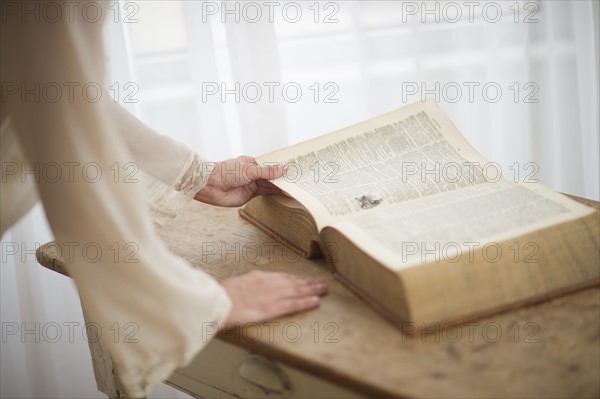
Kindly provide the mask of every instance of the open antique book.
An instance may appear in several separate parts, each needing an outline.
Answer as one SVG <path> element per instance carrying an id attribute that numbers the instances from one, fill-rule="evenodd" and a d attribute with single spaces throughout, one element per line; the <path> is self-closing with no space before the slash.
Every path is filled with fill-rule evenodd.
<path id="1" fill-rule="evenodd" d="M 501 176 L 499 166 L 488 161 L 475 151 L 435 103 L 427 101 L 415 103 L 368 121 L 256 158 L 262 164 L 273 162 L 289 164 L 286 175 L 273 182 L 292 197 L 259 196 L 239 211 L 241 215 L 272 237 L 306 257 L 325 256 L 332 266 L 336 277 L 392 320 L 402 325 L 408 322 L 424 327 L 428 323 L 465 321 L 522 304 L 533 302 L 600 283 L 600 213 L 534 181 L 532 177 L 515 182 Z"/>

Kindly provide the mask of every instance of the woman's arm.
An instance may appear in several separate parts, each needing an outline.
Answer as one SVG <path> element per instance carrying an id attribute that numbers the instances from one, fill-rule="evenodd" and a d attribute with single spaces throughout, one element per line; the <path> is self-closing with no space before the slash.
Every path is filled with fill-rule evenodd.
<path id="1" fill-rule="evenodd" d="M 130 113 L 119 104 L 112 101 L 108 101 L 109 112 L 120 135 L 126 144 L 128 149 L 139 168 L 154 178 L 171 187 L 181 186 L 181 178 L 190 167 L 198 167 L 194 164 L 194 156 L 202 163 L 201 158 L 185 145 L 167 136 L 160 134 Z M 206 182 L 203 176 L 202 165 L 198 169 L 201 175 L 197 174 L 195 183 L 198 187 L 197 191 L 201 189 Z"/>
<path id="2" fill-rule="evenodd" d="M 176 368 L 186 365 L 208 341 L 205 335 L 207 323 L 256 321 L 315 306 L 324 288 L 322 284 L 290 279 L 287 275 L 264 279 L 264 273 L 252 273 L 227 280 L 224 288 L 209 276 L 171 253 L 156 235 L 146 212 L 141 188 L 114 178 L 113 166 L 132 161 L 111 111 L 107 94 L 95 102 L 82 95 L 83 85 L 101 83 L 103 61 L 100 23 L 86 22 L 77 12 L 72 22 L 64 15 L 59 22 L 22 20 L 20 14 L 8 16 L 2 24 L 1 46 L 2 80 L 27 89 L 29 94 L 9 96 L 2 109 L 9 113 L 19 136 L 19 141 L 30 167 L 43 169 L 50 165 L 60 167 L 61 177 L 42 175 L 37 188 L 68 272 L 76 283 L 86 314 L 99 330 L 102 342 L 111 354 L 129 396 L 144 396 L 149 385 L 165 379 Z M 41 87 L 75 85 L 74 97 L 64 94 L 57 100 Z M 254 293 L 249 299 L 242 296 L 245 289 Z M 130 342 L 126 340 L 133 331 L 137 331 Z M 164 174 L 167 181 L 173 174 Z"/>
<path id="3" fill-rule="evenodd" d="M 241 206 L 256 195 L 275 194 L 282 194 L 281 190 L 267 181 L 281 176 L 284 170 L 283 165 L 270 165 L 259 168 L 254 158 L 247 156 L 243 156 L 220 162 L 207 162 L 185 145 L 155 131 L 115 102 L 107 102 L 119 132 L 124 139 L 133 158 L 141 170 L 165 184 L 185 193 L 199 201 L 218 206 Z"/>
<path id="4" fill-rule="evenodd" d="M 73 100 L 64 94 L 56 101 L 43 91 L 25 96 L 14 96 L 5 104 L 17 130 L 22 148 L 31 166 L 43 170 L 48 165 L 58 165 L 63 173 L 57 180 L 43 174 L 37 186 L 50 225 L 61 250 L 68 272 L 76 283 L 83 306 L 90 321 L 96 323 L 103 343 L 110 352 L 129 396 L 145 396 L 147 386 L 166 378 L 176 368 L 191 360 L 207 341 L 202 336 L 206 323 L 225 321 L 231 309 L 231 302 L 225 290 L 212 278 L 171 253 L 157 237 L 145 212 L 144 200 L 141 188 L 114 178 L 113 168 L 131 160 L 126 148 L 118 134 L 104 98 L 94 102 L 82 95 L 81 87 L 101 81 L 102 74 L 97 62 L 102 62 L 101 23 L 88 23 L 75 15 L 75 21 L 23 23 L 19 15 L 2 24 L 2 68 L 4 81 L 16 82 L 31 91 L 54 85 L 77 84 Z M 124 340 L 136 330 L 131 343 Z"/>

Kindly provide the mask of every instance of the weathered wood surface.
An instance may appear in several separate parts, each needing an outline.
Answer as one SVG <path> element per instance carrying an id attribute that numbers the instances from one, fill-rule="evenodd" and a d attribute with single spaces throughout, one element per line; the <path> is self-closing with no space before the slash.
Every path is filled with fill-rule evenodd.
<path id="1" fill-rule="evenodd" d="M 331 277 L 326 265 L 318 261 L 305 260 L 278 244 L 239 217 L 236 209 L 224 209 L 193 203 L 175 218 L 158 227 L 159 234 L 173 251 L 220 280 L 252 270 L 281 271 L 325 279 L 329 285 L 329 293 L 315 310 L 228 332 L 222 339 L 373 397 L 531 397 L 557 398 L 600 397 L 600 289 L 596 287 L 528 307 L 435 332 L 435 326 L 427 326 L 434 332 L 420 337 L 406 337 Z M 58 269 L 46 250 L 46 256 L 40 256 L 42 264 Z"/>

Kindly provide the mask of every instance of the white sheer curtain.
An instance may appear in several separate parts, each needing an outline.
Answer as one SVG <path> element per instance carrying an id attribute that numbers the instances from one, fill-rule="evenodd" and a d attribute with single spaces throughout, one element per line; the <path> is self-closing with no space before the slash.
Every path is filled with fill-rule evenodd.
<path id="1" fill-rule="evenodd" d="M 211 161 L 243 154 L 256 155 L 331 131 L 420 99 L 424 95 L 436 99 L 466 137 L 485 157 L 500 164 L 507 178 L 534 173 L 536 178 L 553 189 L 596 199 L 600 198 L 598 96 L 599 74 L 599 9 L 596 1 L 476 1 L 473 9 L 462 1 L 398 2 L 380 1 L 348 2 L 275 2 L 271 10 L 265 3 L 177 1 L 117 2 L 105 25 L 109 75 L 107 84 L 113 97 L 154 128 L 190 145 Z M 53 238 L 39 206 L 2 238 L 2 397 L 97 397 L 76 291 L 68 280 L 42 269 L 28 250 Z M 53 342 L 53 323 L 61 325 L 62 338 Z M 153 396 L 174 396 L 166 387 L 158 387 Z M 39 343 L 34 332 L 21 336 L 24 329 L 34 330 L 39 322 Z M 73 343 L 69 341 L 67 323 L 74 323 Z M 17 325 L 20 334 L 4 334 Z M 262 92 L 261 100 L 256 101 L 258 87 Z M 235 97 L 238 83 L 240 99 Z"/>
<path id="2" fill-rule="evenodd" d="M 529 161 L 538 164 L 537 179 L 557 190 L 595 198 L 599 197 L 598 150 L 598 4 L 590 1 L 479 1 L 470 9 L 467 2 L 444 1 L 420 2 L 282 2 L 272 8 L 274 23 L 269 22 L 268 7 L 257 1 L 257 7 L 237 2 L 156 2 L 139 3 L 139 8 L 127 8 L 137 22 L 108 24 L 111 80 L 121 86 L 134 81 L 138 88 L 132 110 L 149 124 L 188 143 L 210 159 L 219 159 L 242 153 L 258 154 L 337 129 L 417 100 L 424 95 L 438 100 L 470 142 L 489 159 L 499 163 L 508 177 L 514 177 L 517 161 L 522 175 L 535 169 L 522 170 Z M 267 100 L 269 82 L 276 82 L 273 102 Z M 240 99 L 231 92 L 221 99 L 222 90 L 235 91 L 236 83 L 240 86 Z M 255 86 L 262 87 L 262 99 L 254 104 Z M 303 91 L 297 102 L 293 102 L 297 86 Z M 301 8 L 301 17 L 294 23 L 298 4 Z M 257 8 L 263 13 L 258 22 L 254 22 Z M 217 86 L 219 92 L 211 96 L 209 91 Z M 288 98 L 282 91 L 288 84 Z"/>

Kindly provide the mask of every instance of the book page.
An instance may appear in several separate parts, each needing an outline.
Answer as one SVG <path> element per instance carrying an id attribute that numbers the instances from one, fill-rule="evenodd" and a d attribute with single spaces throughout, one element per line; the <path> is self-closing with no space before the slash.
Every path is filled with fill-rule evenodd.
<path id="1" fill-rule="evenodd" d="M 455 259 L 459 256 L 468 256 L 469 250 L 481 251 L 484 246 L 496 243 L 552 225 L 584 216 L 596 210 L 578 203 L 537 183 L 512 183 L 502 180 L 495 183 L 487 183 L 400 204 L 383 212 L 376 210 L 336 223 L 331 226 L 343 234 L 357 246 L 383 264 L 395 271 L 429 262 Z M 530 248 L 530 253 L 534 252 L 536 248 Z"/>
<path id="2" fill-rule="evenodd" d="M 398 203 L 480 184 L 486 181 L 485 171 L 488 162 L 473 149 L 434 102 L 418 102 L 381 116 L 318 138 L 289 147 L 257 158 L 260 164 L 283 163 L 288 165 L 287 175 L 273 182 L 300 202 L 309 210 L 320 228 L 335 221 L 356 215 L 373 208 L 387 208 Z M 494 176 L 499 171 L 493 170 Z"/>

